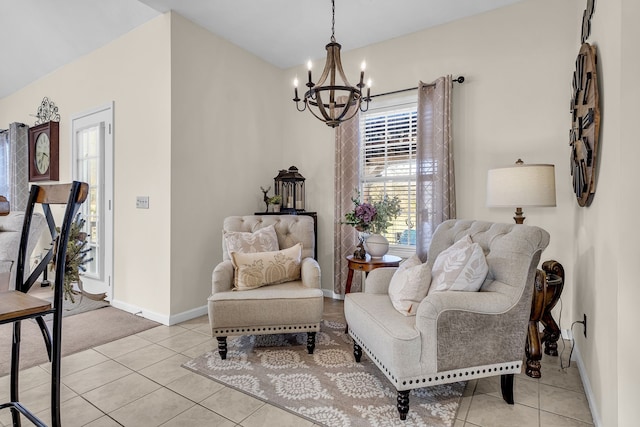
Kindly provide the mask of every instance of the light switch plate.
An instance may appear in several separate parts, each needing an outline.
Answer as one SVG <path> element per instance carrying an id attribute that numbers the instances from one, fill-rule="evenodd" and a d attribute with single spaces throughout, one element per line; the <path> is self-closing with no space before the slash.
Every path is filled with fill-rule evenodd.
<path id="1" fill-rule="evenodd" d="M 149 209 L 149 197 L 147 196 L 137 196 L 136 199 L 136 208 L 141 209 Z"/>

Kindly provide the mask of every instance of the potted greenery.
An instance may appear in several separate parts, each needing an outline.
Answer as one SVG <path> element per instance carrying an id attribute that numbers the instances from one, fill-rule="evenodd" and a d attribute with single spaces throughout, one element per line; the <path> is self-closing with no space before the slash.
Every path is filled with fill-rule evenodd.
<path id="1" fill-rule="evenodd" d="M 272 211 L 275 212 L 280 212 L 280 209 L 282 200 L 282 196 L 280 195 L 275 195 L 269 198 L 269 203 L 272 207 Z"/>

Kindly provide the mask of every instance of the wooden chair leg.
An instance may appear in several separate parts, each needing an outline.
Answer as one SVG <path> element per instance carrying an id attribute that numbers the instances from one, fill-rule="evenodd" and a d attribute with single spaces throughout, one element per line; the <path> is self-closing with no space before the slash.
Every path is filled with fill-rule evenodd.
<path id="1" fill-rule="evenodd" d="M 316 332 L 308 332 L 307 335 L 307 346 L 308 354 L 313 354 L 315 348 L 315 344 Z"/>
<path id="2" fill-rule="evenodd" d="M 503 399 L 509 404 L 514 404 L 513 392 L 514 374 L 505 374 L 501 376 L 501 388 Z"/>
<path id="3" fill-rule="evenodd" d="M 410 390 L 406 390 L 404 391 L 398 391 L 397 398 L 397 407 L 401 420 L 406 420 L 409 409 L 409 398 Z"/>
<path id="4" fill-rule="evenodd" d="M 217 337 L 219 354 L 222 360 L 225 360 L 227 355 L 227 337 Z"/>

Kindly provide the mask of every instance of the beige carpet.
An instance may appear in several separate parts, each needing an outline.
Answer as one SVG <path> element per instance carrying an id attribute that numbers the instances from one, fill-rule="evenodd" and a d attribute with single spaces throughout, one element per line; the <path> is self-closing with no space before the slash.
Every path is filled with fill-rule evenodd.
<path id="1" fill-rule="evenodd" d="M 149 329 L 160 324 L 109 306 L 102 308 L 73 315 L 65 316 L 63 320 L 62 355 L 65 356 Z M 48 362 L 46 348 L 40 330 L 34 320 L 22 321 L 21 369 L 23 369 Z M 12 324 L 2 324 L 0 328 L 0 377 L 9 373 L 11 353 L 12 331 Z"/>
<path id="2" fill-rule="evenodd" d="M 306 334 L 229 337 L 227 360 L 221 360 L 217 351 L 206 353 L 184 364 L 185 368 L 311 420 L 317 424 L 333 427 L 380 426 L 431 426 L 436 427 L 453 425 L 465 385 L 464 382 L 413 390 L 410 395 L 410 410 L 406 421 L 400 421 L 396 407 L 397 391 L 371 361 L 363 354 L 361 363 L 354 362 L 351 338 L 344 333 L 345 324 L 335 320 L 327 320 L 325 316 L 313 355 L 308 355 L 306 349 Z"/>

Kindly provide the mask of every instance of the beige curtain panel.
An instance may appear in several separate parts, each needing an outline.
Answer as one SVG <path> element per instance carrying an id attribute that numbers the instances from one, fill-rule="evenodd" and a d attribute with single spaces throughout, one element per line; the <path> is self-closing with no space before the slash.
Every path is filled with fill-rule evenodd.
<path id="1" fill-rule="evenodd" d="M 433 233 L 438 225 L 444 221 L 456 218 L 454 166 L 452 133 L 451 128 L 451 108 L 452 76 L 438 78 L 434 83 L 428 84 L 420 82 L 418 96 L 417 153 L 417 232 L 416 251 L 421 260 L 426 262 L 427 252 Z"/>
<path id="2" fill-rule="evenodd" d="M 354 118 L 342 123 L 335 131 L 335 155 L 334 214 L 334 293 L 339 294 L 344 294 L 348 269 L 348 264 L 345 257 L 352 254 L 358 242 L 357 232 L 353 226 L 342 224 L 345 213 L 353 208 L 352 197 L 359 184 L 359 156 L 360 152 L 359 147 L 360 121 L 358 112 Z M 360 291 L 360 281 L 353 280 L 352 291 Z"/>

